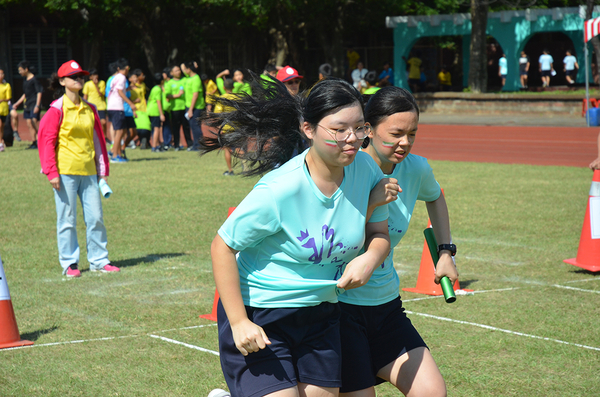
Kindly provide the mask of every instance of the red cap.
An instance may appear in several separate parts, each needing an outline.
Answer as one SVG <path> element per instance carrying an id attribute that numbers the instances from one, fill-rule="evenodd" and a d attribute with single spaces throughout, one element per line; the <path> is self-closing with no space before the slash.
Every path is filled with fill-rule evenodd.
<path id="1" fill-rule="evenodd" d="M 73 60 L 69 60 L 71 61 L 66 62 L 60 66 L 57 73 L 59 78 L 67 77 L 76 74 L 89 75 L 89 72 L 82 70 L 79 64 Z"/>
<path id="2" fill-rule="evenodd" d="M 286 66 L 281 69 L 278 72 L 276 76 L 277 79 L 282 82 L 285 82 L 294 78 L 298 78 L 302 79 L 303 77 L 298 74 L 297 70 L 289 66 Z"/>

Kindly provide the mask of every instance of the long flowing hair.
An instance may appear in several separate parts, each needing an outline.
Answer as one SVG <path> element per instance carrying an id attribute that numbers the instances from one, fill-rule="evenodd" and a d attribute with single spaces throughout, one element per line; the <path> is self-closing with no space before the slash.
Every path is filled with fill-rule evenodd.
<path id="1" fill-rule="evenodd" d="M 225 110 L 219 113 L 209 112 L 199 120 L 217 132 L 213 136 L 205 135 L 200 143 L 202 154 L 225 148 L 231 150 L 234 156 L 245 162 L 243 174 L 247 176 L 263 174 L 281 165 L 306 148 L 306 139 L 300 131 L 303 120 L 315 126 L 324 117 L 343 107 L 356 103 L 363 104 L 360 94 L 353 86 L 340 79 L 329 79 L 320 81 L 308 91 L 296 96 L 291 95 L 284 84 L 272 79 L 262 79 L 250 70 L 245 75 L 250 76 L 249 81 L 253 92 L 252 96 L 245 94 L 238 94 L 232 97 L 213 97 L 215 105 L 221 107 Z"/>

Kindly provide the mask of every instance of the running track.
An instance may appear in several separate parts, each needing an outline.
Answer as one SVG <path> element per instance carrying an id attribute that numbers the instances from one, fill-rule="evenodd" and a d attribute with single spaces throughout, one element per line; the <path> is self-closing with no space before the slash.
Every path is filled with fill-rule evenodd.
<path id="1" fill-rule="evenodd" d="M 586 167 L 597 157 L 597 146 L 598 128 L 566 127 L 492 126 L 419 124 L 416 142 L 412 152 L 433 160 L 484 162 L 508 164 L 549 165 L 562 166 Z"/>

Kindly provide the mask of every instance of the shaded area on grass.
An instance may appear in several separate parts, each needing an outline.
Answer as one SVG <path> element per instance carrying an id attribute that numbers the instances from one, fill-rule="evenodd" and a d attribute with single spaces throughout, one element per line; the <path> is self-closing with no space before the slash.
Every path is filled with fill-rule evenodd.
<path id="1" fill-rule="evenodd" d="M 42 336 L 53 332 L 59 328 L 58 326 L 54 325 L 52 327 L 31 332 L 27 333 L 21 334 L 21 338 L 24 340 L 36 341 Z"/>
<path id="2" fill-rule="evenodd" d="M 150 263 L 155 262 L 162 259 L 174 258 L 187 255 L 188 254 L 182 253 L 165 253 L 163 254 L 151 254 L 141 257 L 122 260 L 112 262 L 112 265 L 116 266 L 120 268 L 136 266 L 142 263 Z"/>

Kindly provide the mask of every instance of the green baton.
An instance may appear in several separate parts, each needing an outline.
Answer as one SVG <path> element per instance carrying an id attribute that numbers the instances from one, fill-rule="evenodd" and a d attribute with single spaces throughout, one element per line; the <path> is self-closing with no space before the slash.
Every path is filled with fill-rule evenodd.
<path id="1" fill-rule="evenodd" d="M 432 228 L 426 228 L 424 231 L 424 235 L 435 267 L 436 267 L 439 259 L 439 256 L 437 250 L 438 245 L 435 236 L 434 232 Z M 452 303 L 456 301 L 456 296 L 453 289 L 453 286 L 450 280 L 447 276 L 441 277 L 440 283 L 446 303 Z"/>

